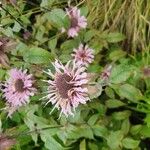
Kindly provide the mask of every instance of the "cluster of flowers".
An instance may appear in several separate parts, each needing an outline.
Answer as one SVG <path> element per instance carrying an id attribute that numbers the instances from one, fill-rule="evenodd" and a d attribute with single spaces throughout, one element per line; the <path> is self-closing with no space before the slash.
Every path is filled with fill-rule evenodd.
<path id="1" fill-rule="evenodd" d="M 73 55 L 72 53 L 73 60 L 69 61 L 65 66 L 59 61 L 57 60 L 53 63 L 52 63 L 55 69 L 55 73 L 53 73 L 49 69 L 47 73 L 50 77 L 50 79 L 45 81 L 48 83 L 47 94 L 43 99 L 48 99 L 46 105 L 51 102 L 54 106 L 54 108 L 60 109 L 60 116 L 63 112 L 66 116 L 73 115 L 73 112 L 77 106 L 81 103 L 81 104 L 85 104 L 89 99 L 88 95 L 88 91 L 85 85 L 89 82 L 88 81 L 86 70 L 88 66 L 94 59 L 93 50 L 86 45 L 80 44 L 78 48 L 73 50 Z M 8 116 L 12 116 L 10 115 L 21 106 L 25 105 L 29 102 L 30 96 L 32 96 L 36 93 L 37 89 L 33 86 L 35 82 L 32 75 L 27 73 L 27 69 L 23 71 L 22 69 L 19 70 L 15 68 L 9 71 L 9 78 L 5 82 L 2 87 L 3 95 L 6 100 L 6 104 L 8 109 Z M 79 32 L 82 28 L 86 28 L 87 24 L 86 18 L 80 14 L 80 10 L 75 7 L 71 7 L 65 10 L 70 19 L 71 24 L 69 29 L 67 31 L 68 37 L 73 37 L 77 36 Z M 1 41 L 0 46 L 3 44 Z"/>

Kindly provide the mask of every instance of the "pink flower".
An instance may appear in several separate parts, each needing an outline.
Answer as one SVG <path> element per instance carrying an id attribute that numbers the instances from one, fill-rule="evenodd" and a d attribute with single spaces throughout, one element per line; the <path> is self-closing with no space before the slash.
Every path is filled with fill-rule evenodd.
<path id="1" fill-rule="evenodd" d="M 56 71 L 53 75 L 52 73 L 49 69 L 47 73 L 49 75 L 54 79 L 50 80 L 52 79 L 46 81 L 49 85 L 47 91 L 48 95 L 42 98 L 46 99 L 44 98 L 48 99 L 46 105 L 51 102 L 54 106 L 55 105 L 52 111 L 56 108 L 59 109 L 61 109 L 60 115 L 60 117 L 62 113 L 66 115 L 66 116 L 71 115 L 73 115 L 72 109 L 73 110 L 75 111 L 75 109 L 80 103 L 82 104 L 86 104 L 86 103 L 89 99 L 87 92 L 88 92 L 86 87 L 85 86 L 87 83 L 88 82 L 87 78 L 87 74 L 85 71 L 84 73 L 85 69 L 84 67 L 79 67 L 73 62 L 74 63 L 69 62 L 64 66 L 62 63 L 57 60 L 53 63 L 53 65 L 55 68 Z"/>
<path id="2" fill-rule="evenodd" d="M 6 99 L 7 103 L 6 102 L 7 107 L 10 107 L 8 116 L 12 114 L 17 108 L 23 105 L 24 105 L 29 102 L 29 97 L 32 96 L 33 96 L 36 91 L 36 90 L 33 86 L 34 80 L 33 82 L 32 76 L 30 73 L 28 76 L 27 71 L 27 70 L 22 71 L 20 68 L 20 70 L 16 69 L 11 69 L 9 72 L 9 79 L 5 82 L 4 87 L 2 90 Z"/>
<path id="3" fill-rule="evenodd" d="M 79 32 L 81 28 L 86 28 L 87 24 L 87 19 L 83 16 L 81 16 L 79 8 L 78 10 L 77 7 L 68 7 L 70 8 L 66 9 L 66 12 L 69 17 L 70 21 L 71 22 L 70 27 L 67 32 L 67 33 L 69 37 L 73 37 L 78 36 L 78 32 Z"/>
<path id="4" fill-rule="evenodd" d="M 92 63 L 94 59 L 93 50 L 94 49 L 89 48 L 88 45 L 84 46 L 82 45 L 84 44 L 80 44 L 79 48 L 77 49 L 72 50 L 74 51 L 74 55 L 73 53 L 72 55 L 77 63 L 79 65 L 86 66 L 86 67 L 91 63 Z"/>

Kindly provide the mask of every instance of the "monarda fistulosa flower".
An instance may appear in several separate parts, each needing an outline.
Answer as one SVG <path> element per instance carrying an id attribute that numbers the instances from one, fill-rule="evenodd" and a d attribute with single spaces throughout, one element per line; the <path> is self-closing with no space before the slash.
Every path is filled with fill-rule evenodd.
<path id="1" fill-rule="evenodd" d="M 93 52 L 94 53 L 93 49 L 89 48 L 88 45 L 85 45 L 85 46 L 82 44 L 80 44 L 78 48 L 73 50 L 74 52 L 72 55 L 77 64 L 80 65 L 88 67 L 89 64 L 93 62 L 94 58 Z"/>
<path id="2" fill-rule="evenodd" d="M 25 104 L 29 103 L 30 97 L 31 96 L 33 96 L 35 94 L 36 90 L 33 86 L 34 81 L 32 75 L 33 74 L 27 74 L 27 70 L 22 71 L 21 69 L 19 70 L 15 68 L 16 69 L 11 69 L 9 72 L 9 76 L 8 81 L 7 79 L 3 85 L 2 92 L 3 90 L 3 95 L 6 100 L 6 108 L 8 111 L 8 116 L 12 116 L 10 115 L 21 106 L 25 105 Z"/>
<path id="3" fill-rule="evenodd" d="M 82 29 L 86 28 L 87 24 L 87 19 L 83 16 L 81 16 L 79 8 L 78 10 L 77 7 L 70 7 L 66 9 L 66 12 L 70 20 L 70 26 L 68 30 L 67 28 L 67 33 L 69 37 L 73 37 L 78 36 L 78 32 Z"/>
<path id="4" fill-rule="evenodd" d="M 53 79 L 46 80 L 46 81 L 48 84 L 47 92 L 48 94 L 42 99 L 48 99 L 46 105 L 51 102 L 54 105 L 53 112 L 54 108 L 60 109 L 60 117 L 62 113 L 66 116 L 70 115 L 74 115 L 73 111 L 75 111 L 75 108 L 78 107 L 79 104 L 85 104 L 90 100 L 88 96 L 88 91 L 86 87 L 84 86 L 88 83 L 87 74 L 85 71 L 85 67 L 79 66 L 74 62 L 68 62 L 65 66 L 60 62 L 57 59 L 53 64 L 54 68 L 55 66 L 55 71 L 54 75 L 50 70 L 46 73 Z"/>

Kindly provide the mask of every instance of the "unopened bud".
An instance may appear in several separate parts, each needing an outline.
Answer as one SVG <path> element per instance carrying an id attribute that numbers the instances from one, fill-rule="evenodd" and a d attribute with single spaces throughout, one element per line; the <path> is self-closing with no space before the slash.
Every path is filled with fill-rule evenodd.
<path id="1" fill-rule="evenodd" d="M 110 66 L 106 66 L 103 71 L 101 75 L 101 79 L 104 80 L 108 80 L 111 74 L 112 66 L 113 65 L 108 65 Z"/>

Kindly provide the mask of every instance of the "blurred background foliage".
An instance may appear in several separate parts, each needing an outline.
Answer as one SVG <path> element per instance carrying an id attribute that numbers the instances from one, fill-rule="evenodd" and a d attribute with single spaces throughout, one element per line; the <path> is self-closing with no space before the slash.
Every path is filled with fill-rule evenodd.
<path id="1" fill-rule="evenodd" d="M 79 36 L 73 39 L 67 37 L 66 33 L 61 33 L 61 27 L 69 27 L 70 22 L 65 13 L 65 8 L 68 7 L 68 0 L 35 0 L 31 1 L 27 0 L 3 0 L 0 12 L 0 35 L 9 37 L 10 41 L 9 49 L 6 53 L 9 59 L 9 65 L 5 66 L 1 65 L 0 72 L 0 80 L 5 81 L 7 70 L 16 67 L 21 68 L 26 68 L 33 74 L 37 81 L 36 85 L 38 89 L 38 93 L 32 98 L 29 105 L 18 110 L 11 118 L 7 118 L 7 115 L 3 109 L 0 112 L 0 132 L 6 135 L 11 139 L 17 139 L 12 149 L 17 150 L 32 150 L 36 149 L 43 150 L 61 150 L 65 149 L 76 150 L 122 150 L 126 149 L 139 150 L 150 149 L 150 65 L 150 48 L 149 44 L 150 36 L 150 5 L 149 1 L 141 0 L 76 0 L 69 1 L 71 5 L 76 6 L 81 10 L 82 15 L 86 16 L 88 20 L 88 25 L 87 29 L 80 32 Z M 77 48 L 80 43 L 85 43 L 95 50 L 95 61 L 88 67 L 88 72 L 96 74 L 99 76 L 107 64 L 113 66 L 108 86 L 104 87 L 102 91 L 95 91 L 87 105 L 82 105 L 78 108 L 74 117 L 65 118 L 64 116 L 58 120 L 59 113 L 56 109 L 51 115 L 49 113 L 53 107 L 49 104 L 45 108 L 40 99 L 45 88 L 45 84 L 41 80 L 46 78 L 42 71 L 52 67 L 51 62 L 59 58 L 64 64 L 71 59 L 71 55 L 73 48 Z M 101 89 L 100 81 L 93 77 L 93 82 L 97 82 L 97 89 Z M 5 101 L 1 96 L 0 101 L 0 108 L 5 107 Z M 6 138 L 2 139 L 0 135 L 0 145 L 9 139 Z M 7 44 L 5 48 L 9 48 Z"/>

